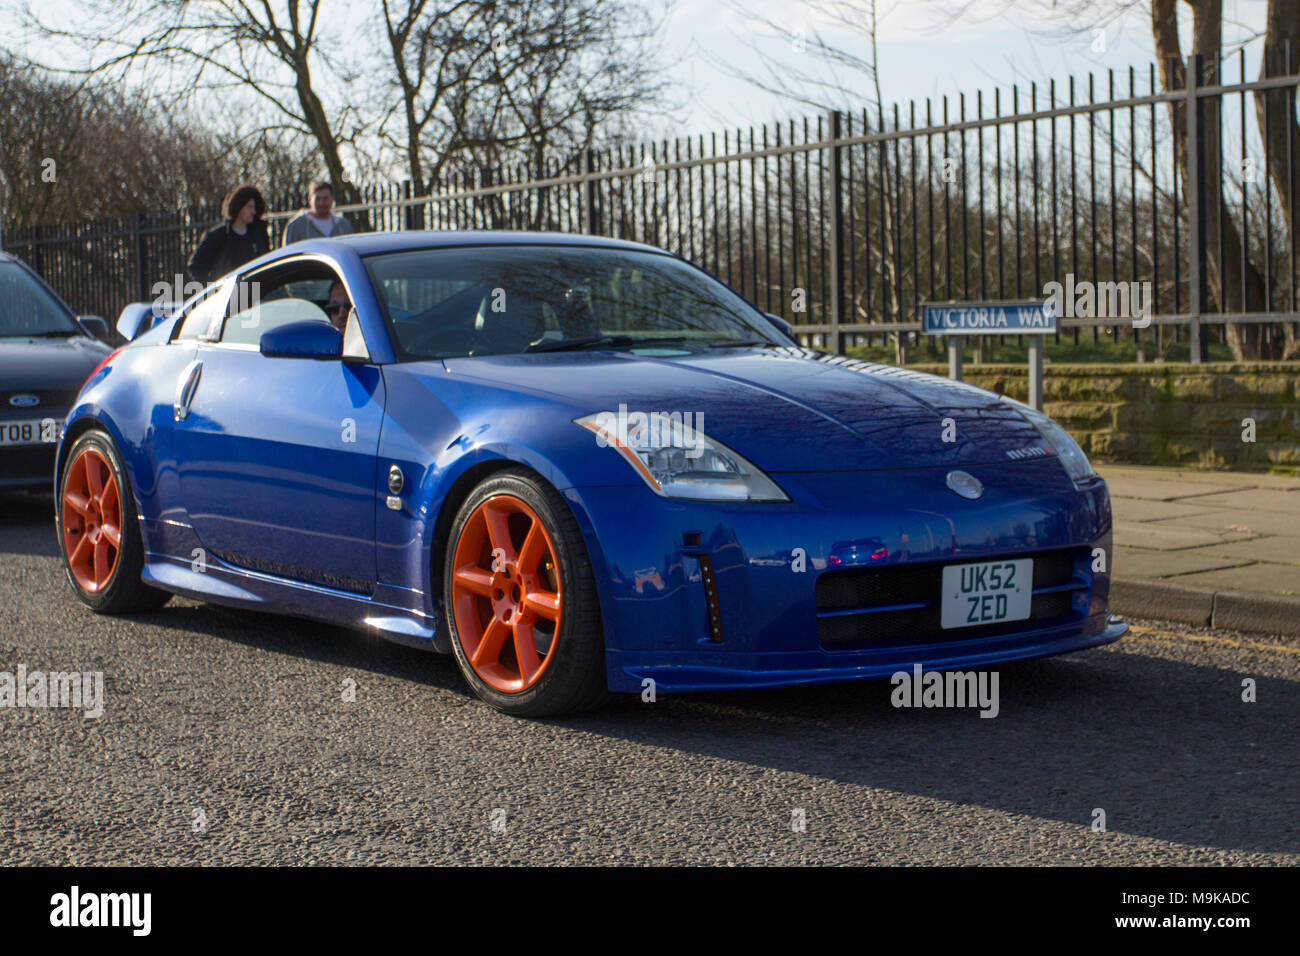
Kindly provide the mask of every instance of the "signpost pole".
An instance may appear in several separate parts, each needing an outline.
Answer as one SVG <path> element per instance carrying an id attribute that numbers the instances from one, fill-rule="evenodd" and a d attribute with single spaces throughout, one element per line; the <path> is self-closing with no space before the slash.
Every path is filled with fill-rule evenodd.
<path id="1" fill-rule="evenodd" d="M 1043 401 L 1043 367 L 1046 335 L 1058 331 L 1058 322 L 1051 299 L 1043 302 L 1037 301 L 960 303 L 921 303 L 922 330 L 928 335 L 945 337 L 948 350 L 949 379 L 962 382 L 963 348 L 963 339 L 973 336 L 978 340 L 993 335 L 1026 335 L 1029 347 L 1029 404 L 1041 412 Z"/>
<path id="2" fill-rule="evenodd" d="M 1043 407 L 1043 356 L 1045 336 L 1039 335 L 1028 335 L 1028 404 L 1034 409 L 1041 412 Z"/>

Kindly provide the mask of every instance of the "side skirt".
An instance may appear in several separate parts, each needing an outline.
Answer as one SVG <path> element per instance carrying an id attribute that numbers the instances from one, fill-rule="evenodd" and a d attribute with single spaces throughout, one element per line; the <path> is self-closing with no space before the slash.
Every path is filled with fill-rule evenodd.
<path id="1" fill-rule="evenodd" d="M 419 602 L 421 595 L 389 585 L 379 585 L 370 597 L 239 568 L 209 556 L 201 572 L 190 563 L 166 554 L 147 553 L 141 580 L 155 587 L 191 598 L 222 605 L 306 618 L 374 633 L 378 637 L 430 651 L 450 654 L 449 638 L 438 620 L 410 606 Z"/>

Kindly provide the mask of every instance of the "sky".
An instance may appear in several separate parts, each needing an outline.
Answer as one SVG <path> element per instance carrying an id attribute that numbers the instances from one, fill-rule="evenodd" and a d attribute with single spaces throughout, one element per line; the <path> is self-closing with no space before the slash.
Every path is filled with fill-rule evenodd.
<path id="1" fill-rule="evenodd" d="M 1079 0 L 880 0 L 878 6 L 879 73 L 885 104 L 900 103 L 905 115 L 908 101 L 951 96 L 964 92 L 973 111 L 975 91 L 981 89 L 990 108 L 994 89 L 1002 89 L 1004 110 L 1009 109 L 1011 84 L 1038 80 L 1044 99 L 1047 80 L 1055 78 L 1061 90 L 1072 73 L 1085 91 L 1089 71 L 1097 73 L 1098 99 L 1104 96 L 1107 69 L 1115 70 L 1117 90 L 1126 90 L 1128 67 L 1138 68 L 1138 89 L 1143 92 L 1153 54 L 1149 14 L 1132 0 L 1106 0 L 1092 5 Z M 813 108 L 764 91 L 743 77 L 746 72 L 763 77 L 772 75 L 759 56 L 767 55 L 781 75 L 793 68 L 825 74 L 830 68 L 810 40 L 818 30 L 832 44 L 866 57 L 870 51 L 864 30 L 849 30 L 817 15 L 822 4 L 792 0 L 670 0 L 662 42 L 672 77 L 681 86 L 672 111 L 639 119 L 637 127 L 650 140 L 703 133 L 810 115 Z M 77 0 L 0 0 L 0 44 L 46 62 L 74 63 L 82 51 L 57 48 L 19 30 L 16 11 L 31 3 L 50 21 L 80 22 L 82 12 Z M 1224 44 L 1227 51 L 1263 31 L 1267 0 L 1224 0 Z M 872 94 L 861 74 L 841 73 L 840 77 L 857 106 L 866 106 Z M 1051 11 L 1054 4 L 1061 9 L 1084 7 L 1093 10 L 1132 7 L 1126 14 L 1103 19 L 1095 14 L 1076 19 Z M 326 0 L 331 17 L 356 17 L 363 8 L 342 0 Z M 1184 50 L 1190 43 L 1190 10 L 1179 2 Z M 1258 72 L 1257 43 L 1248 46 L 1247 70 L 1252 79 Z M 668 0 L 636 0 L 659 12 Z M 869 0 L 837 0 L 842 4 L 865 9 Z M 794 39 L 803 35 L 808 45 L 799 52 Z M 965 9 L 954 19 L 953 7 Z"/>
<path id="2" fill-rule="evenodd" d="M 886 104 L 900 103 L 905 114 L 908 100 L 965 93 L 972 109 L 975 91 L 982 89 L 989 105 L 995 88 L 1002 88 L 1005 110 L 1012 83 L 1036 80 L 1042 88 L 1053 77 L 1060 88 L 1072 73 L 1086 90 L 1086 73 L 1096 72 L 1099 96 L 1105 87 L 1107 69 L 1115 70 L 1117 89 L 1126 89 L 1129 66 L 1138 69 L 1138 91 L 1144 91 L 1154 51 L 1149 13 L 1139 8 L 1107 21 L 1050 16 L 1050 0 L 1026 3 L 1013 0 L 970 0 L 965 13 L 954 21 L 950 15 L 958 3 L 932 0 L 882 0 L 878 5 L 878 52 L 882 97 Z M 784 65 L 815 71 L 828 69 L 814 49 L 796 52 L 792 35 L 820 27 L 829 43 L 865 56 L 870 53 L 865 31 L 851 32 L 816 17 L 816 5 L 791 0 L 678 0 L 671 12 L 666 37 L 669 50 L 680 51 L 682 78 L 693 93 L 675 130 L 694 133 L 802 115 L 810 109 L 756 89 L 734 73 L 748 70 L 766 73 L 755 49 Z M 1224 0 L 1224 51 L 1263 31 L 1266 0 Z M 1190 9 L 1180 2 L 1184 48 L 1190 46 Z M 1254 79 L 1259 63 L 1249 55 L 1258 43 L 1247 49 L 1248 74 Z M 863 85 L 863 100 L 869 92 L 862 77 L 856 77 L 845 85 Z M 784 30 L 781 36 L 764 19 Z"/>

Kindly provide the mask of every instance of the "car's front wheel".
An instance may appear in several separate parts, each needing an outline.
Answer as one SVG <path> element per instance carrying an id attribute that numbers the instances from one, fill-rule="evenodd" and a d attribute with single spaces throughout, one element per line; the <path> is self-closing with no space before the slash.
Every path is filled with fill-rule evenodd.
<path id="1" fill-rule="evenodd" d="M 141 575 L 145 558 L 134 499 L 120 455 L 108 433 L 96 428 L 81 435 L 69 450 L 59 479 L 56 513 L 59 542 L 67 577 L 79 599 L 98 613 L 114 614 L 155 609 L 165 605 L 172 595 L 144 584 Z"/>
<path id="2" fill-rule="evenodd" d="M 607 698 L 604 659 L 604 640 L 593 572 L 578 525 L 560 494 L 530 473 L 515 470 L 496 473 L 477 486 L 460 508 L 449 534 L 444 565 L 443 596 L 453 652 L 464 677 L 478 696 L 500 711 L 522 716 L 545 716 L 594 708 Z"/>

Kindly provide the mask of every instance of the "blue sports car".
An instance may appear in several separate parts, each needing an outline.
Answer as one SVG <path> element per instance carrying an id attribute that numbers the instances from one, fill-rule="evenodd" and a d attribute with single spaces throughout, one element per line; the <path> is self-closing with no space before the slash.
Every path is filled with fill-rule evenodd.
<path id="1" fill-rule="evenodd" d="M 156 608 L 174 594 L 367 629 L 384 637 L 452 654 L 473 691 L 495 708 L 519 715 L 549 715 L 596 706 L 611 692 L 717 690 L 869 679 L 912 668 L 973 668 L 1076 650 L 1118 640 L 1126 626 L 1107 615 L 1112 520 L 1107 489 L 1073 439 L 1040 412 L 969 385 L 799 348 L 786 326 L 683 258 L 647 246 L 601 238 L 552 234 L 403 232 L 301 242 L 254 260 L 163 316 L 144 304 L 126 308 L 117 328 L 129 341 L 89 378 L 63 427 L 57 459 L 56 521 L 69 581 L 80 600 L 104 614 Z"/>

